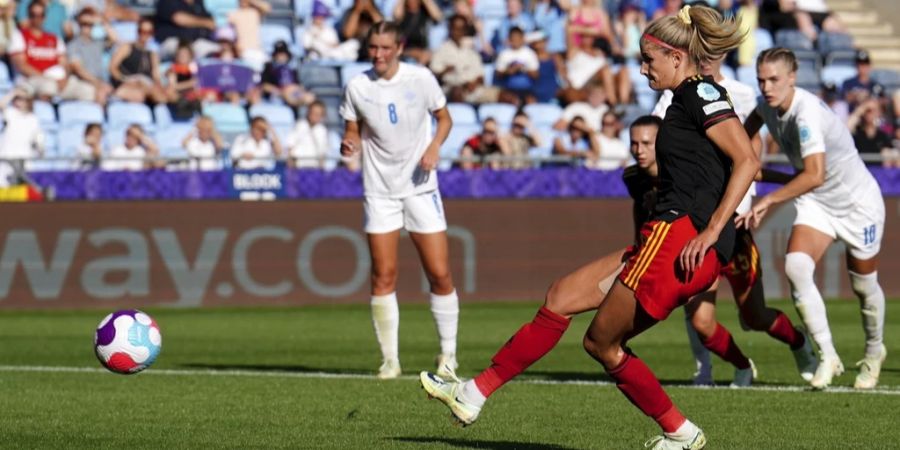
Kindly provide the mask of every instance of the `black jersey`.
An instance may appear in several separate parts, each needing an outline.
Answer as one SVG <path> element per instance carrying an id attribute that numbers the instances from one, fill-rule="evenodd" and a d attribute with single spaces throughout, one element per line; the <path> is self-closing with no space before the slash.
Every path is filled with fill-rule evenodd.
<path id="1" fill-rule="evenodd" d="M 723 195 L 731 174 L 732 161 L 705 135 L 707 129 L 727 119 L 737 117 L 726 90 L 709 77 L 696 76 L 686 80 L 673 91 L 674 95 L 656 139 L 656 150 L 659 167 L 659 187 L 658 200 L 654 210 L 654 218 L 670 221 L 687 214 L 698 231 L 704 230 Z M 735 229 L 732 221 L 728 221 L 714 247 L 723 261 L 730 260 L 734 244 Z"/>
<path id="2" fill-rule="evenodd" d="M 623 180 L 630 195 L 633 200 L 633 214 L 635 233 L 635 244 L 638 244 L 640 240 L 640 231 L 644 223 L 648 221 L 653 214 L 657 199 L 657 184 L 658 178 L 652 176 L 647 173 L 637 165 L 631 165 L 624 170 L 623 175 Z"/>

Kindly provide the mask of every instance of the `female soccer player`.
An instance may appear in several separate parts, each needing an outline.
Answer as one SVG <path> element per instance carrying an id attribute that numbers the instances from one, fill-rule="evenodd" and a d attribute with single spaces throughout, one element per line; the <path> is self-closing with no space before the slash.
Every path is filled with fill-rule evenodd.
<path id="1" fill-rule="evenodd" d="M 879 186 L 860 158 L 847 126 L 816 96 L 795 86 L 797 63 L 793 52 L 782 47 L 762 51 L 757 60 L 758 80 L 765 102 L 759 104 L 744 126 L 752 137 L 765 124 L 798 173 L 792 181 L 762 198 L 740 220 L 756 227 L 772 206 L 792 199 L 797 210 L 785 258 L 785 271 L 791 285 L 791 294 L 797 309 L 821 352 L 819 365 L 810 383 L 814 388 L 823 389 L 845 370 L 833 345 L 823 300 L 814 282 L 815 266 L 833 241 L 840 240 L 847 246 L 846 260 L 852 289 L 860 301 L 866 342 L 864 358 L 858 363 L 860 371 L 855 381 L 855 388 L 870 389 L 876 386 L 886 351 L 882 341 L 885 307 L 884 294 L 877 280 L 877 255 L 880 249 L 885 217 L 884 203 Z"/>
<path id="2" fill-rule="evenodd" d="M 672 403 L 649 368 L 625 347 L 627 341 L 662 320 L 675 308 L 711 286 L 724 262 L 730 258 L 734 243 L 733 213 L 761 165 L 729 102 L 725 91 L 711 79 L 698 76 L 699 62 L 718 57 L 737 47 L 743 38 L 739 24 L 706 7 L 686 7 L 677 15 L 654 20 L 641 38 L 642 72 L 655 90 L 673 89 L 675 94 L 669 114 L 659 131 L 657 142 L 666 144 L 656 148 L 659 167 L 659 191 L 653 217 L 643 226 L 640 244 L 627 254 L 627 263 L 600 305 L 584 340 L 585 350 L 603 365 L 629 400 L 658 423 L 665 434 L 654 439 L 652 448 L 704 448 L 707 439 L 698 427 L 686 419 Z M 568 326 L 569 319 L 542 307 L 534 321 L 521 328 L 493 359 L 493 365 L 469 383 L 447 383 L 431 374 L 421 373 L 420 379 L 427 392 L 447 404 L 456 418 L 465 424 L 474 422 L 488 395 L 538 358 L 549 344 L 551 348 Z M 568 288 L 574 291 L 597 283 L 597 277 L 573 281 Z"/>
<path id="3" fill-rule="evenodd" d="M 418 252 L 430 284 L 430 301 L 440 340 L 441 352 L 437 358 L 438 372 L 455 379 L 458 300 L 449 269 L 446 223 L 435 170 L 439 157 L 439 148 L 448 135 L 452 125 L 443 93 L 432 73 L 426 69 L 398 62 L 403 50 L 400 30 L 394 22 L 380 22 L 369 31 L 367 44 L 373 64 L 372 69 L 351 79 L 345 90 L 340 112 L 346 122 L 341 151 L 346 158 L 362 151 L 362 167 L 365 197 L 364 203 L 365 225 L 372 262 L 371 306 L 374 326 L 383 357 L 378 376 L 383 379 L 395 378 L 401 374 L 398 353 L 399 316 L 396 293 L 398 243 L 402 227 L 407 230 Z M 432 138 L 431 115 L 437 119 L 437 130 Z"/>
<path id="4" fill-rule="evenodd" d="M 802 378 L 807 381 L 811 380 L 816 369 L 818 361 L 809 342 L 803 334 L 795 328 L 789 318 L 779 310 L 767 307 L 765 303 L 758 249 L 749 230 L 745 228 L 737 228 L 736 245 L 732 259 L 723 269 L 722 274 L 729 282 L 732 288 L 742 321 L 749 328 L 756 331 L 764 331 L 774 338 L 789 345 L 791 349 Z M 752 362 L 740 349 L 727 329 L 717 321 L 715 304 L 718 284 L 718 279 L 709 290 L 698 295 L 685 306 L 685 315 L 690 345 L 697 367 L 693 384 L 704 385 L 713 385 L 710 351 L 736 367 L 732 387 L 748 387 L 756 377 L 756 369 Z M 717 59 L 701 62 L 700 73 L 710 76 L 727 91 L 739 119 L 744 122 L 757 106 L 756 95 L 752 87 L 723 76 L 721 70 L 725 54 Z M 666 90 L 652 112 L 655 116 L 664 117 L 673 97 L 672 91 Z M 737 214 L 749 212 L 756 186 L 752 185 L 737 208 Z M 791 179 L 784 174 L 763 169 L 762 174 L 764 181 L 785 183 Z"/>

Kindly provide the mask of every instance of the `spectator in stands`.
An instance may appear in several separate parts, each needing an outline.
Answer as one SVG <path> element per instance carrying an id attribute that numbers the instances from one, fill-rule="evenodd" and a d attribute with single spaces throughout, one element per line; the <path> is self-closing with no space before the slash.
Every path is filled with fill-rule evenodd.
<path id="1" fill-rule="evenodd" d="M 737 51 L 737 66 L 746 66 L 755 65 L 756 56 L 762 49 L 758 49 L 758 44 L 756 40 L 756 30 L 759 29 L 760 13 L 760 8 L 757 0 L 739 0 L 737 7 L 736 17 L 741 17 L 741 29 L 746 33 L 744 41 L 741 43 Z"/>
<path id="2" fill-rule="evenodd" d="M 500 95 L 499 101 L 519 105 L 523 102 L 532 104 L 535 100 L 534 87 L 540 65 L 537 55 L 534 50 L 525 45 L 524 31 L 516 26 L 509 31 L 508 46 L 499 52 L 495 64 L 495 84 L 503 90 Z"/>
<path id="3" fill-rule="evenodd" d="M 107 70 L 103 64 L 105 53 L 111 49 L 115 43 L 117 38 L 115 32 L 109 24 L 104 22 L 98 13 L 91 6 L 85 6 L 76 16 L 76 22 L 78 26 L 78 34 L 68 45 L 67 53 L 70 72 L 81 80 L 94 86 L 95 92 L 94 102 L 105 105 L 108 97 L 112 92 L 112 86 L 105 81 Z M 94 35 L 99 26 L 102 37 Z"/>
<path id="4" fill-rule="evenodd" d="M 252 119 L 250 125 L 250 133 L 241 135 L 236 138 L 231 149 L 231 156 L 234 161 L 234 167 L 242 170 L 265 169 L 273 169 L 275 164 L 274 159 L 282 157 L 282 148 L 276 133 L 266 119 L 258 116 Z"/>
<path id="5" fill-rule="evenodd" d="M 619 20 L 615 24 L 616 34 L 621 41 L 622 55 L 626 60 L 633 61 L 640 61 L 640 39 L 646 26 L 646 16 L 641 7 L 640 0 L 624 0 L 620 6 Z"/>
<path id="6" fill-rule="evenodd" d="M 881 155 L 893 164 L 893 150 L 891 137 L 880 128 L 883 120 L 882 107 L 877 99 L 868 99 L 857 107 L 850 116 L 848 122 L 856 147 L 860 154 Z M 866 160 L 866 164 L 877 166 L 882 164 L 877 161 L 870 161 Z"/>
<path id="7" fill-rule="evenodd" d="M 140 19 L 140 15 L 134 10 L 118 3 L 116 0 L 69 0 L 69 10 L 73 12 L 78 11 L 86 7 L 93 7 L 101 17 L 104 22 L 136 22 Z"/>
<path id="8" fill-rule="evenodd" d="M 220 158 L 222 152 L 225 147 L 223 140 L 218 132 L 212 119 L 207 116 L 202 116 L 196 121 L 195 128 L 186 136 L 182 142 L 182 146 L 186 151 L 190 159 L 189 169 L 195 171 L 199 170 L 204 171 L 221 170 L 222 166 Z"/>
<path id="9" fill-rule="evenodd" d="M 499 24 L 491 40 L 491 49 L 482 49 L 487 55 L 492 56 L 498 53 L 505 48 L 508 37 L 512 28 L 518 28 L 524 32 L 529 32 L 535 30 L 535 25 L 534 20 L 530 14 L 523 10 L 522 0 L 507 0 L 507 15 Z"/>
<path id="10" fill-rule="evenodd" d="M 676 15 L 679 11 L 684 3 L 683 0 L 664 0 L 659 8 L 655 9 L 652 13 L 651 20 L 655 20 L 661 17 L 668 16 Z M 795 1 L 793 0 L 786 0 L 789 1 Z"/>
<path id="11" fill-rule="evenodd" d="M 313 2 L 312 21 L 304 30 L 301 40 L 308 59 L 320 59 L 342 61 L 356 61 L 359 55 L 360 41 L 354 38 L 349 39 L 342 43 L 339 39 L 336 29 L 327 20 L 331 13 L 327 6 L 319 0 Z"/>
<path id="12" fill-rule="evenodd" d="M 236 30 L 237 44 L 237 49 L 242 58 L 254 67 L 262 67 L 266 59 L 265 49 L 262 48 L 260 33 L 262 18 L 271 11 L 271 5 L 263 0 L 240 0 L 239 7 L 228 14 L 228 23 Z"/>
<path id="13" fill-rule="evenodd" d="M 538 76 L 534 83 L 534 91 L 535 100 L 539 103 L 549 103 L 554 101 L 557 97 L 561 88 L 559 80 L 565 79 L 565 63 L 563 57 L 558 53 L 551 53 L 548 48 L 549 41 L 547 34 L 539 30 L 531 32 L 526 35 L 526 41 L 536 53 L 539 63 Z"/>
<path id="14" fill-rule="evenodd" d="M 287 150 L 290 157 L 290 164 L 298 168 L 324 168 L 330 149 L 328 130 L 324 123 L 326 115 L 326 105 L 320 101 L 315 101 L 308 107 L 305 119 L 298 120 L 295 126 L 286 139 Z"/>
<path id="15" fill-rule="evenodd" d="M 201 102 L 206 100 L 217 101 L 218 94 L 212 89 L 205 91 L 200 89 L 198 77 L 198 66 L 195 61 L 191 46 L 183 42 L 176 50 L 174 61 L 165 74 L 167 80 L 166 91 L 169 108 L 178 119 L 188 119 L 200 111 Z"/>
<path id="16" fill-rule="evenodd" d="M 844 124 L 848 121 L 850 113 L 849 110 L 849 106 L 840 94 L 836 85 L 832 82 L 827 82 L 822 85 L 820 96 L 823 100 L 841 120 Z"/>
<path id="17" fill-rule="evenodd" d="M 7 180 L 12 179 L 12 184 L 19 184 L 24 175 L 27 168 L 27 161 L 39 157 L 43 154 L 43 148 L 44 136 L 38 119 L 33 110 L 33 101 L 27 93 L 19 89 L 14 89 L 0 100 L 5 126 L 0 145 L 0 186 L 5 186 L 4 184 Z"/>
<path id="18" fill-rule="evenodd" d="M 589 161 L 596 161 L 600 154 L 600 149 L 598 141 L 592 129 L 588 127 L 584 119 L 578 115 L 569 123 L 567 134 L 555 138 L 554 142 L 553 151 L 554 155 L 571 157 L 573 165 L 579 165 L 583 164 L 585 160 Z"/>
<path id="19" fill-rule="evenodd" d="M 8 59 L 9 47 L 13 39 L 13 35 L 19 32 L 15 20 L 15 2 L 10 0 L 0 0 L 0 59 L 8 64 Z"/>
<path id="20" fill-rule="evenodd" d="M 469 37 L 473 39 L 474 48 L 479 51 L 491 48 L 490 40 L 491 36 L 485 36 L 483 22 L 475 15 L 473 5 L 467 0 L 453 0 L 453 6 L 452 13 L 465 19 L 467 26 L 465 36 Z"/>
<path id="21" fill-rule="evenodd" d="M 871 78 L 871 61 L 867 50 L 860 50 L 856 52 L 855 62 L 857 70 L 857 75 L 844 81 L 841 90 L 843 96 L 850 108 L 851 112 L 860 104 L 871 98 L 880 96 L 884 91 L 884 87 L 879 84 Z"/>
<path id="22" fill-rule="evenodd" d="M 563 53 L 566 48 L 566 26 L 568 19 L 568 12 L 571 8 L 571 4 L 569 0 L 535 0 L 531 5 L 531 13 L 534 20 L 536 29 L 542 31 L 547 38 L 546 47 L 550 53 Z"/>
<path id="23" fill-rule="evenodd" d="M 581 48 L 587 45 L 593 46 L 597 39 L 604 39 L 612 45 L 614 53 L 621 54 L 621 50 L 618 50 L 618 42 L 614 34 L 610 17 L 602 6 L 602 0 L 582 0 L 580 4 L 572 8 L 568 17 L 567 38 L 567 44 L 569 48 Z"/>
<path id="24" fill-rule="evenodd" d="M 571 122 L 578 116 L 583 119 L 587 127 L 596 132 L 601 130 L 603 117 L 610 110 L 607 100 L 606 91 L 600 83 L 593 82 L 587 87 L 587 96 L 586 101 L 573 102 L 567 105 L 563 112 L 561 117 L 554 127 L 559 130 L 564 130 L 569 128 Z"/>
<path id="25" fill-rule="evenodd" d="M 794 15 L 797 23 L 798 29 L 812 41 L 815 42 L 817 38 L 819 30 L 827 32 L 845 33 L 846 29 L 839 19 L 829 10 L 824 0 L 795 0 L 795 11 Z"/>
<path id="26" fill-rule="evenodd" d="M 596 135 L 599 146 L 599 158 L 589 162 L 586 166 L 593 169 L 606 170 L 613 170 L 627 166 L 631 160 L 631 156 L 629 147 L 619 136 L 623 128 L 618 116 L 612 111 L 608 111 L 603 115 L 601 131 Z"/>
<path id="27" fill-rule="evenodd" d="M 466 35 L 468 28 L 468 24 L 465 18 L 458 15 L 450 16 L 448 25 L 449 31 L 449 40 L 445 41 L 433 54 L 429 68 L 435 73 L 448 98 L 452 102 L 464 102 L 476 104 L 496 102 L 499 90 L 492 86 L 484 86 L 484 79 L 485 69 L 479 54 L 474 48 L 472 38 Z"/>
<path id="28" fill-rule="evenodd" d="M 262 96 L 267 98 L 272 97 L 278 97 L 292 107 L 307 105 L 315 100 L 315 95 L 305 90 L 300 84 L 297 72 L 291 63 L 292 55 L 286 42 L 279 41 L 275 44 L 271 59 L 265 66 L 262 73 L 260 87 Z"/>
<path id="29" fill-rule="evenodd" d="M 344 40 L 355 39 L 361 43 L 357 61 L 368 61 L 368 50 L 365 44 L 366 38 L 370 28 L 376 23 L 384 20 L 384 16 L 372 0 L 354 0 L 353 7 L 347 10 L 341 20 L 341 29 Z"/>
<path id="30" fill-rule="evenodd" d="M 229 102 L 235 104 L 240 104 L 245 99 L 253 99 L 258 102 L 260 97 L 257 88 L 254 84 L 255 71 L 240 61 L 232 30 L 224 27 L 218 30 L 216 35 L 220 50 L 214 55 L 217 61 L 201 65 L 198 69 L 199 78 L 204 100 Z"/>
<path id="31" fill-rule="evenodd" d="M 501 138 L 504 145 L 501 145 L 501 149 L 506 149 L 505 155 L 513 160 L 502 163 L 502 167 L 513 169 L 520 169 L 532 166 L 528 159 L 531 149 L 540 146 L 542 142 L 540 134 L 535 131 L 527 114 L 519 110 L 514 117 L 510 131 Z"/>
<path id="32" fill-rule="evenodd" d="M 142 103 L 149 101 L 153 103 L 166 103 L 167 95 L 161 81 L 161 77 L 159 69 L 159 57 L 155 51 L 151 50 L 148 46 L 154 34 L 154 26 L 151 18 L 141 18 L 138 24 L 138 37 L 135 42 L 123 44 L 117 47 L 110 60 L 109 68 L 111 81 L 115 89 L 114 95 L 124 101 Z"/>
<path id="33" fill-rule="evenodd" d="M 146 134 L 141 126 L 137 124 L 132 124 L 126 128 L 124 143 L 112 148 L 107 158 L 101 162 L 102 169 L 108 171 L 137 171 L 161 166 L 161 162 L 155 160 L 159 155 L 159 151 L 157 146 L 151 138 Z"/>
<path id="34" fill-rule="evenodd" d="M 397 22 L 405 38 L 404 47 L 404 55 L 423 65 L 428 65 L 431 56 L 429 48 L 429 30 L 432 23 L 443 21 L 443 15 L 435 0 L 398 0 L 393 11 L 393 20 Z"/>
<path id="35" fill-rule="evenodd" d="M 32 28 L 42 29 L 43 31 L 54 35 L 59 39 L 66 41 L 72 38 L 73 34 L 72 24 L 68 20 L 69 15 L 64 5 L 57 0 L 24 0 L 19 3 L 17 10 L 17 19 L 22 27 L 28 26 Z M 42 17 L 40 25 L 36 26 L 29 23 L 33 19 L 30 15 L 30 6 L 35 3 L 40 3 L 44 8 L 44 17 Z"/>
<path id="36" fill-rule="evenodd" d="M 96 94 L 95 86 L 69 73 L 66 57 L 66 48 L 62 40 L 55 35 L 45 32 L 42 26 L 46 8 L 40 1 L 34 1 L 28 8 L 29 19 L 26 25 L 15 35 L 10 47 L 10 53 L 13 65 L 20 76 L 19 84 L 27 90 L 42 99 L 51 100 L 57 96 L 64 100 L 75 100 L 94 101 Z"/>
<path id="37" fill-rule="evenodd" d="M 501 163 L 497 157 L 509 153 L 505 148 L 505 143 L 500 137 L 497 123 L 495 119 L 489 117 L 483 120 L 482 125 L 482 131 L 468 139 L 463 146 L 460 153 L 461 160 L 457 165 L 463 169 L 468 170 L 486 167 L 497 169 L 501 167 Z"/>
<path id="38" fill-rule="evenodd" d="M 578 46 L 572 46 L 568 49 L 566 57 L 566 71 L 568 87 L 562 94 L 565 103 L 584 99 L 586 92 L 583 88 L 593 81 L 602 83 L 607 92 L 607 99 L 609 103 L 615 105 L 621 102 L 627 102 L 631 88 L 631 82 L 627 70 L 621 69 L 614 74 L 610 66 L 609 52 L 596 47 L 604 42 L 600 40 L 592 41 L 589 37 L 571 40 Z"/>
<path id="39" fill-rule="evenodd" d="M 154 19 L 156 41 L 160 44 L 160 55 L 164 60 L 172 59 L 180 41 L 190 42 L 195 53 L 198 57 L 203 58 L 219 49 L 217 44 L 212 41 L 216 27 L 216 23 L 205 7 L 203 0 L 161 0 L 156 3 L 156 13 Z"/>
<path id="40" fill-rule="evenodd" d="M 886 154 L 882 155 L 884 159 L 883 164 L 884 167 L 895 168 L 900 168 L 900 119 L 895 119 L 892 143 L 892 149 Z"/>
<path id="41" fill-rule="evenodd" d="M 83 141 L 78 147 L 77 152 L 80 160 L 79 167 L 86 169 L 94 169 L 100 167 L 100 162 L 103 156 L 103 132 L 101 123 L 89 123 L 85 128 Z"/>

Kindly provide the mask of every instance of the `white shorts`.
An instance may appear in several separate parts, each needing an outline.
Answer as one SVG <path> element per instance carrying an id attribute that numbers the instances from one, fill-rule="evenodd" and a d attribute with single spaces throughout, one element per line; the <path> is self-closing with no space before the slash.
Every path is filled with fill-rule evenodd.
<path id="1" fill-rule="evenodd" d="M 793 225 L 805 225 L 820 231 L 845 244 L 850 255 L 858 260 L 867 260 L 879 254 L 883 234 L 885 215 L 884 199 L 880 196 L 864 196 L 856 204 L 855 208 L 845 215 L 838 216 L 827 211 L 822 205 L 812 198 L 805 196 L 798 197 L 794 203 L 798 213 Z"/>
<path id="2" fill-rule="evenodd" d="M 403 228 L 410 232 L 426 234 L 446 231 L 447 227 L 442 201 L 439 191 L 435 190 L 400 199 L 383 198 L 366 196 L 364 202 L 364 210 L 365 214 L 364 231 L 369 234 L 378 234 L 391 232 Z"/>

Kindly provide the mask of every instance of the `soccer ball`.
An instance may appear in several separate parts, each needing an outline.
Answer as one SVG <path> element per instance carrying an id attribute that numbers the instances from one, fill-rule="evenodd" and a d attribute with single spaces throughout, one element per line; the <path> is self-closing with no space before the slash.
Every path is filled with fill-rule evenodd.
<path id="1" fill-rule="evenodd" d="M 122 374 L 131 374 L 139 372 L 150 366 L 158 356 L 161 348 L 161 336 L 159 328 L 155 321 L 147 314 L 138 310 L 120 310 L 106 316 L 100 323 L 95 332 L 94 347 L 96 355 L 102 365 L 111 371 Z"/>

